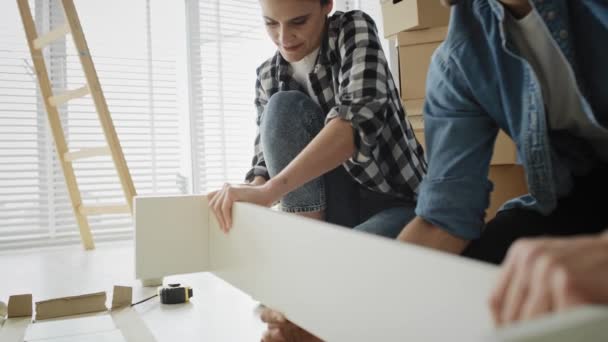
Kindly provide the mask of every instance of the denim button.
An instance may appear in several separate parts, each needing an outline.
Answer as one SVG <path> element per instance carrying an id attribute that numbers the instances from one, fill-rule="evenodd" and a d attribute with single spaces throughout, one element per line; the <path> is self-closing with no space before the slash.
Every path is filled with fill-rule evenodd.
<path id="1" fill-rule="evenodd" d="M 556 17 L 556 12 L 554 11 L 550 11 L 549 13 L 548 11 L 547 18 L 548 20 L 553 21 Z"/>
<path id="2" fill-rule="evenodd" d="M 567 39 L 569 35 L 568 33 L 569 32 L 565 30 L 561 30 L 560 33 L 560 37 L 563 39 Z"/>

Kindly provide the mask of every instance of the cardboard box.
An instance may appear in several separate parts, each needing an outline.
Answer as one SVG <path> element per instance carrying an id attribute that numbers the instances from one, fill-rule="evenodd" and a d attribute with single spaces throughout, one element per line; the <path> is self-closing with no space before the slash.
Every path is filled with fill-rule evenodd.
<path id="1" fill-rule="evenodd" d="M 397 37 L 401 94 L 402 99 L 407 100 L 420 100 L 425 97 L 426 79 L 432 56 L 434 52 L 445 38 L 447 34 L 447 27 L 436 28 L 407 32 L 401 32 Z"/>
<path id="2" fill-rule="evenodd" d="M 500 130 L 495 143 L 493 155 L 491 165 L 511 165 L 517 163 L 517 151 L 514 142 L 504 131 Z"/>
<path id="3" fill-rule="evenodd" d="M 448 25 L 450 12 L 449 8 L 442 6 L 439 0 L 381 0 L 381 4 L 384 34 L 386 38 L 394 35 L 402 31 L 414 30 Z"/>
<path id="4" fill-rule="evenodd" d="M 417 100 L 412 100 L 402 101 L 402 103 L 405 109 L 405 111 L 408 117 L 417 116 L 422 116 L 423 114 L 424 103 L 424 99 L 415 99 Z"/>
<path id="5" fill-rule="evenodd" d="M 490 205 L 486 212 L 486 222 L 494 218 L 499 208 L 506 202 L 511 199 L 527 194 L 528 190 L 523 167 L 520 165 L 494 165 L 490 167 L 489 178 L 494 184 L 494 189 L 490 197 Z"/>

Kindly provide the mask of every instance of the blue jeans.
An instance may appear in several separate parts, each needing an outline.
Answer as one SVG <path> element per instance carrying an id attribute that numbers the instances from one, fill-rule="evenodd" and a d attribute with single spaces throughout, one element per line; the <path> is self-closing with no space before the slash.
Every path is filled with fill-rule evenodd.
<path id="1" fill-rule="evenodd" d="M 282 211 L 296 213 L 311 212 L 324 210 L 326 221 L 343 226 L 391 238 L 395 238 L 403 228 L 415 215 L 415 202 L 372 191 L 357 183 L 341 165 L 326 174 L 305 184 L 284 196 L 281 201 Z M 319 106 L 308 96 L 298 91 L 286 91 L 276 93 L 270 98 L 261 117 L 260 128 L 261 142 L 267 167 L 270 177 L 274 177 L 290 163 L 312 140 L 320 132 L 324 125 L 325 115 Z"/>

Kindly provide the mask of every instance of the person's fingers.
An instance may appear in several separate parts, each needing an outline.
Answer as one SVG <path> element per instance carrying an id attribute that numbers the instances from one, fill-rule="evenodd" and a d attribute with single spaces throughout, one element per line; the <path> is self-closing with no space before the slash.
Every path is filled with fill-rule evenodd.
<path id="1" fill-rule="evenodd" d="M 516 317 L 516 320 L 528 320 L 536 318 L 552 310 L 552 304 L 550 284 L 551 273 L 555 270 L 555 262 L 550 256 L 542 256 L 533 267 L 530 283 L 530 288 L 528 297 L 522 307 L 519 317 Z"/>
<path id="2" fill-rule="evenodd" d="M 499 325 L 502 324 L 501 315 L 503 309 L 505 298 L 515 272 L 517 253 L 520 248 L 517 243 L 509 250 L 496 285 L 489 299 L 489 305 L 495 324 Z"/>
<path id="3" fill-rule="evenodd" d="M 226 226 L 225 227 L 226 231 L 230 230 L 232 226 L 232 208 L 234 200 L 234 196 L 231 191 L 229 187 L 228 187 L 225 192 L 225 197 L 224 195 L 223 201 L 221 205 L 221 210 L 224 222 Z"/>
<path id="4" fill-rule="evenodd" d="M 549 286 L 551 293 L 552 300 L 554 304 L 554 310 L 559 312 L 581 305 L 588 304 L 588 302 L 576 287 L 576 281 L 571 273 L 566 268 L 558 267 L 552 274 Z"/>
<path id="5" fill-rule="evenodd" d="M 279 329 L 284 332 L 297 329 L 299 327 L 290 321 L 286 320 L 276 319 L 276 318 L 270 322 L 267 323 L 269 329 L 270 328 L 275 328 Z"/>
<path id="6" fill-rule="evenodd" d="M 218 192 L 216 192 L 211 196 L 208 195 L 208 201 L 209 199 L 208 205 L 209 209 L 213 212 L 216 217 L 218 216 L 215 213 L 215 207 L 218 197 L 219 197 Z M 221 229 L 221 226 L 220 227 Z"/>
<path id="7" fill-rule="evenodd" d="M 262 304 L 260 303 L 259 302 L 253 310 L 253 314 L 258 318 L 261 319 L 262 312 L 267 308 Z"/>
<path id="8" fill-rule="evenodd" d="M 300 342 L 322 342 L 322 340 L 313 335 L 307 331 L 296 325 L 292 323 L 288 326 L 285 326 L 280 329 L 284 339 L 289 342 L 295 341 Z"/>
<path id="9" fill-rule="evenodd" d="M 275 341 L 279 342 L 283 342 L 285 341 L 285 337 L 283 335 L 282 331 L 279 329 L 272 329 L 271 332 L 271 338 Z"/>
<path id="10" fill-rule="evenodd" d="M 271 323 L 278 324 L 282 324 L 286 322 L 287 322 L 287 320 L 284 315 L 279 312 L 266 307 L 264 307 L 260 316 L 261 320 L 266 323 L 271 324 Z"/>
<path id="11" fill-rule="evenodd" d="M 286 341 L 280 329 L 273 328 L 265 331 L 262 338 L 262 342 L 286 342 Z"/>
<path id="12" fill-rule="evenodd" d="M 490 308 L 494 321 L 494 323 L 498 325 L 502 324 L 501 317 L 501 313 L 503 308 L 505 297 L 513 276 L 515 272 L 515 264 L 509 261 L 504 267 L 499 278 L 498 283 L 490 297 L 489 302 Z"/>
<path id="13" fill-rule="evenodd" d="M 209 192 L 206 196 L 209 202 L 211 202 L 214 197 L 218 194 L 219 190 L 214 191 L 210 192 Z"/>
<path id="14" fill-rule="evenodd" d="M 269 328 L 268 330 L 264 331 L 263 336 L 262 334 L 261 342 L 271 342 L 271 332 Z"/>
<path id="15" fill-rule="evenodd" d="M 224 195 L 225 195 L 223 190 L 222 190 L 214 197 L 213 204 L 211 207 L 214 214 L 220 226 L 220 229 L 225 232 L 225 225 L 221 211 L 221 203 L 222 205 Z"/>
<path id="16" fill-rule="evenodd" d="M 514 262 L 514 271 L 504 297 L 502 308 L 500 315 L 500 323 L 503 324 L 514 321 L 520 314 L 523 305 L 528 295 L 530 283 L 530 270 L 527 268 L 534 263 L 535 257 L 539 251 L 538 247 L 532 244 L 524 244 L 522 248 L 522 252 L 518 253 Z"/>
<path id="17" fill-rule="evenodd" d="M 271 318 L 270 317 L 272 314 L 273 310 L 270 309 L 266 307 L 263 307 L 261 311 L 260 318 L 264 323 L 269 323 L 271 322 Z"/>

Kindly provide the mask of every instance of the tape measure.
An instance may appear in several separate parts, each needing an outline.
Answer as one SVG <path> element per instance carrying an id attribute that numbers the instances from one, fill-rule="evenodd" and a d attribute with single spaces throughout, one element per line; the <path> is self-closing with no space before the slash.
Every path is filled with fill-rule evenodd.
<path id="1" fill-rule="evenodd" d="M 177 304 L 189 302 L 190 299 L 193 295 L 193 291 L 191 287 L 180 286 L 180 284 L 168 284 L 168 287 L 160 287 L 158 290 L 158 295 L 162 304 Z"/>

